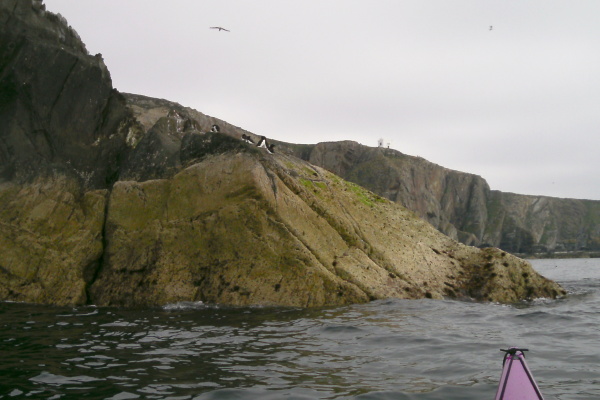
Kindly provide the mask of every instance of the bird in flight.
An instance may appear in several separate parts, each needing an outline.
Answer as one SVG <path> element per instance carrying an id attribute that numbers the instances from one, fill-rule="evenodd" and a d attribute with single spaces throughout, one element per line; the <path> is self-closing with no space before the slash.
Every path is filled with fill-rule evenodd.
<path id="1" fill-rule="evenodd" d="M 229 30 L 221 27 L 210 27 L 210 29 L 218 29 L 219 31 L 223 31 L 230 32 Z"/>
<path id="2" fill-rule="evenodd" d="M 493 26 L 490 26 L 489 28 L 490 32 L 493 28 Z"/>

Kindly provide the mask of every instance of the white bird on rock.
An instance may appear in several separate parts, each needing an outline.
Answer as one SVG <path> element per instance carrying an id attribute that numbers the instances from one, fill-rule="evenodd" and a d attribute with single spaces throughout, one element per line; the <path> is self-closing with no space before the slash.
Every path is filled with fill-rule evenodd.
<path id="1" fill-rule="evenodd" d="M 256 144 L 257 147 L 266 149 L 271 155 L 272 153 L 273 155 L 274 151 L 275 144 L 269 144 L 266 137 L 262 135 L 260 141 Z"/>

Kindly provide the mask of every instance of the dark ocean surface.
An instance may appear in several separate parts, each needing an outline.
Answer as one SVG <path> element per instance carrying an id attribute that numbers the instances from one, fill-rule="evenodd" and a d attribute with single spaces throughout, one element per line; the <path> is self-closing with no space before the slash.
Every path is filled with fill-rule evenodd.
<path id="1" fill-rule="evenodd" d="M 544 275 L 561 283 L 569 292 L 568 297 L 558 300 L 541 300 L 512 306 L 437 300 L 388 300 L 353 306 L 307 310 L 284 308 L 229 308 L 190 303 L 169 305 L 161 309 L 131 310 L 89 307 L 63 308 L 0 302 L 0 399 L 355 399 L 476 400 L 493 399 L 501 370 L 501 347 L 520 346 L 529 348 L 528 363 L 546 399 L 600 399 L 600 259 L 575 259 L 570 260 L 533 260 L 534 267 Z"/>

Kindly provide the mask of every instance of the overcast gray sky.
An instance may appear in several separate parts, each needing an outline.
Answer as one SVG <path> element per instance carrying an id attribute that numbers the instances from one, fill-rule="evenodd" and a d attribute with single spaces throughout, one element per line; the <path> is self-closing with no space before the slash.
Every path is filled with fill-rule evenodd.
<path id="1" fill-rule="evenodd" d="M 419 156 L 445 167 L 483 176 L 493 189 L 517 193 L 600 200 L 600 1 L 596 0 L 318 0 L 292 1 L 280 0 L 44 0 L 48 10 L 62 14 L 82 38 L 91 54 L 102 53 L 117 90 L 171 100 L 269 138 L 297 143 L 350 140 L 374 147 L 380 138 L 402 153 Z M 222 26 L 232 32 L 212 30 L 210 26 Z"/>

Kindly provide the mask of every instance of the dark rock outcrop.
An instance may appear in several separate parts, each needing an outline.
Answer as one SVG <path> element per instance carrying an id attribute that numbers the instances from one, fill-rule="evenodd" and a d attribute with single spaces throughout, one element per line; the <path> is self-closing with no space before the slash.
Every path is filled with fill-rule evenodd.
<path id="1" fill-rule="evenodd" d="M 80 181 L 87 188 L 105 188 L 115 181 L 123 154 L 126 135 L 135 127 L 123 97 L 112 88 L 110 75 L 100 55 L 90 56 L 75 31 L 68 26 L 62 17 L 45 11 L 41 2 L 6 0 L 0 6 L 0 33 L 2 40 L 0 55 L 0 180 L 26 182 L 42 175 L 64 174 Z"/>

